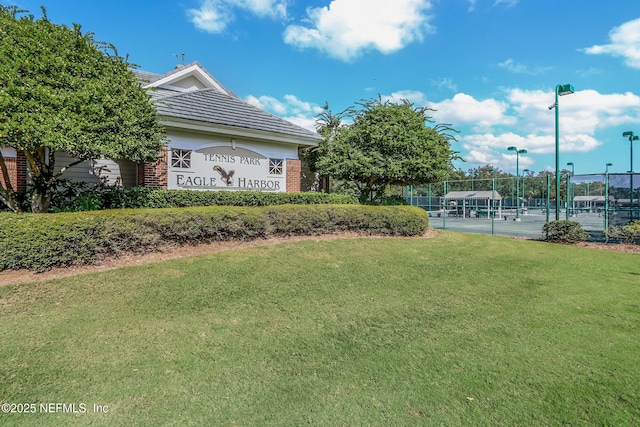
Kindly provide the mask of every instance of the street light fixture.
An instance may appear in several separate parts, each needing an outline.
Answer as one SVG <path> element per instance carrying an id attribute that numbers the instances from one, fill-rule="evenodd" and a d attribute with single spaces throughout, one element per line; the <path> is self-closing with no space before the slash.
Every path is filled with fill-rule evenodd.
<path id="1" fill-rule="evenodd" d="M 625 131 L 627 132 L 623 132 L 622 136 L 629 139 L 630 145 L 630 172 L 633 173 L 633 147 L 632 142 L 635 141 L 639 140 L 640 137 L 637 135 L 633 135 L 635 134 L 631 131 Z"/>
<path id="2" fill-rule="evenodd" d="M 559 106 L 558 97 L 566 95 L 572 94 L 576 91 L 573 86 L 569 84 L 562 85 L 558 84 L 555 89 L 555 103 L 548 107 L 550 109 L 555 109 L 555 159 L 556 197 L 555 204 L 556 206 L 555 219 L 559 221 L 560 207 L 560 170 L 559 147 Z"/>
<path id="3" fill-rule="evenodd" d="M 572 169 L 571 176 L 574 176 L 574 164 L 573 162 L 569 162 L 568 161 L 567 166 L 571 166 Z"/>
<path id="4" fill-rule="evenodd" d="M 516 199 L 517 203 L 516 210 L 516 220 L 520 219 L 519 218 L 519 181 L 518 183 L 519 175 L 519 155 L 527 153 L 527 149 L 522 149 L 518 150 L 518 148 L 514 146 L 510 146 L 509 148 L 508 146 L 508 151 L 515 151 L 516 153 L 516 160 L 517 158 L 516 167 Z"/>
<path id="5" fill-rule="evenodd" d="M 612 166 L 614 165 L 611 163 L 606 163 L 606 167 L 605 174 L 608 174 L 608 169 L 611 165 Z"/>

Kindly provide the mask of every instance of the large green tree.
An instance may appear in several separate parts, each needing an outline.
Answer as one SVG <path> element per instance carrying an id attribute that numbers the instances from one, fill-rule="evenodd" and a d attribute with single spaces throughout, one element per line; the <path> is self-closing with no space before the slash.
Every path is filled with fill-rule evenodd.
<path id="1" fill-rule="evenodd" d="M 42 16 L 38 19 L 14 7 L 0 5 L 0 116 L 0 147 L 10 147 L 25 155 L 28 164 L 32 190 L 31 205 L 33 212 L 46 212 L 49 207 L 51 195 L 58 179 L 68 168 L 84 161 L 105 157 L 112 159 L 129 159 L 136 162 L 155 160 L 164 143 L 164 132 L 148 94 L 142 89 L 131 70 L 132 64 L 118 54 L 114 46 L 96 41 L 91 33 L 83 33 L 78 23 L 70 27 L 49 22 L 43 7 Z M 15 212 L 21 211 L 15 188 L 6 179 L 4 188 L 0 179 L 0 199 Z M 56 170 L 56 152 L 67 152 L 78 160 L 64 168 Z M 6 178 L 7 172 L 5 162 L 0 152 L 0 168 Z"/>
<path id="2" fill-rule="evenodd" d="M 451 149 L 450 142 L 455 139 L 450 132 L 456 132 L 447 125 L 441 124 L 434 125 L 428 107 L 416 107 L 407 100 L 395 103 L 377 98 L 358 103 L 359 108 L 350 108 L 336 115 L 327 110 L 318 117 L 318 132 L 325 138 L 318 148 L 314 150 L 311 156 L 311 165 L 318 173 L 335 179 L 351 181 L 357 186 L 361 202 L 379 201 L 388 185 L 409 185 L 439 182 L 445 181 L 453 170 L 452 160 L 456 158 L 457 153 Z"/>

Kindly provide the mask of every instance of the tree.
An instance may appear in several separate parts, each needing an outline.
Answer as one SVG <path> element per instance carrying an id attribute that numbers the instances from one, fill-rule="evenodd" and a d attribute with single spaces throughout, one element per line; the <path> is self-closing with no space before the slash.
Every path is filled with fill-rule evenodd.
<path id="1" fill-rule="evenodd" d="M 454 169 L 451 162 L 458 154 L 450 149 L 450 142 L 456 139 L 446 132 L 454 131 L 447 124 L 429 125 L 434 120 L 426 113 L 431 110 L 426 107 L 414 107 L 412 103 L 405 100 L 397 104 L 377 98 L 359 103 L 360 109 L 350 108 L 337 115 L 332 115 L 328 109 L 318 118 L 318 131 L 324 138 L 319 147 L 315 150 L 311 165 L 317 172 L 335 179 L 349 180 L 355 184 L 360 194 L 360 202 L 379 201 L 388 185 L 410 185 L 431 183 L 444 181 Z M 350 124 L 343 123 L 345 118 L 351 120 Z"/>
<path id="2" fill-rule="evenodd" d="M 36 19 L 13 6 L 0 6 L 0 124 L 0 147 L 10 147 L 25 155 L 29 167 L 32 191 L 31 206 L 34 212 L 48 212 L 52 192 L 59 177 L 69 168 L 84 161 L 105 157 L 113 159 L 129 159 L 136 162 L 155 160 L 164 143 L 164 132 L 150 99 L 131 71 L 132 64 L 118 54 L 114 46 L 95 41 L 91 33 L 83 33 L 77 23 L 72 28 L 50 22 L 43 7 L 41 18 Z M 16 212 L 22 211 L 15 190 L 6 178 L 4 188 L 0 179 L 0 200 Z M 56 152 L 67 152 L 78 160 L 56 172 L 55 166 Z M 0 170 L 4 176 L 8 176 L 4 159 L 0 153 Z"/>

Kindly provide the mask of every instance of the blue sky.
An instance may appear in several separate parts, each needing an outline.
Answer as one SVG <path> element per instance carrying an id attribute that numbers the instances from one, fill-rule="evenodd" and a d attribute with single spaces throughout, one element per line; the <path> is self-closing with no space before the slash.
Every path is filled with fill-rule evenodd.
<path id="1" fill-rule="evenodd" d="M 40 17 L 40 4 L 46 7 L 49 20 L 61 24 L 79 23 L 99 40 L 112 43 L 143 70 L 164 73 L 182 61 L 176 57 L 184 52 L 186 62 L 199 61 L 213 76 L 242 99 L 307 128 L 313 128 L 314 118 L 326 101 L 335 114 L 361 100 L 381 96 L 385 99 L 403 99 L 434 108 L 433 116 L 437 122 L 449 123 L 460 132 L 453 146 L 467 162 L 455 164 L 465 170 L 490 163 L 515 174 L 515 157 L 506 147 L 514 145 L 529 152 L 520 157 L 520 167 L 536 171 L 555 168 L 554 112 L 547 108 L 554 102 L 555 84 L 572 84 L 577 92 L 560 98 L 560 163 L 574 162 L 576 174 L 604 172 L 606 162 L 614 163 L 609 171 L 622 172 L 629 170 L 630 143 L 621 133 L 630 130 L 640 135 L 640 2 L 633 0 L 160 0 L 112 0 L 105 2 L 82 0 L 0 0 L 4 4 L 17 5 Z M 640 143 L 634 143 L 634 170 L 640 171 Z"/>

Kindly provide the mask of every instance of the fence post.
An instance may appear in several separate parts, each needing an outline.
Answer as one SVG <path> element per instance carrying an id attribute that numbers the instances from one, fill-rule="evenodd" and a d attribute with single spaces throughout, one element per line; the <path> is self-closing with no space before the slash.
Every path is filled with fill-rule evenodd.
<path id="1" fill-rule="evenodd" d="M 550 175 L 547 174 L 546 177 L 547 184 L 546 201 L 547 212 L 546 213 L 546 222 L 549 222 L 550 216 Z"/>
<path id="2" fill-rule="evenodd" d="M 496 191 L 496 182 L 495 178 L 496 177 L 492 178 L 492 188 L 491 205 L 491 209 L 489 209 L 488 215 L 490 215 L 491 219 L 492 235 L 494 235 L 495 231 L 495 216 L 494 203 Z"/>
<path id="3" fill-rule="evenodd" d="M 445 181 L 444 184 L 443 202 L 442 206 L 443 212 L 442 216 L 443 218 L 443 229 L 446 229 L 446 212 L 447 198 L 446 200 L 447 192 L 447 185 L 448 181 Z"/>
<path id="4" fill-rule="evenodd" d="M 605 242 L 608 242 L 608 234 L 609 200 L 609 176 L 608 172 L 606 173 L 605 174 L 605 196 L 604 219 L 604 234 Z"/>
<path id="5" fill-rule="evenodd" d="M 570 178 L 571 178 L 569 174 L 567 174 L 566 181 L 566 192 L 565 190 L 566 196 L 566 219 L 568 222 L 569 218 L 569 212 L 570 192 Z"/>

